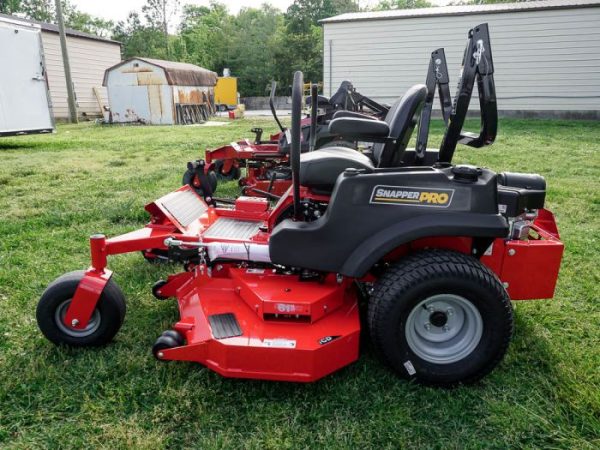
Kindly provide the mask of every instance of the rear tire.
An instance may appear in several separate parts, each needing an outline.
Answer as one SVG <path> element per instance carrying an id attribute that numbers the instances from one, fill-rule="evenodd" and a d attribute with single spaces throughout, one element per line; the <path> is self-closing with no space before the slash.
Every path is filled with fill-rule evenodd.
<path id="1" fill-rule="evenodd" d="M 376 284 L 368 307 L 368 323 L 374 347 L 383 360 L 400 376 L 411 379 L 423 384 L 451 387 L 456 385 L 473 383 L 490 373 L 502 359 L 507 350 L 513 332 L 513 318 L 512 307 L 507 292 L 493 272 L 473 257 L 448 250 L 427 250 L 412 254 L 393 265 L 383 274 Z"/>
<path id="2" fill-rule="evenodd" d="M 44 292 L 37 306 L 36 315 L 39 328 L 47 339 L 57 345 L 64 344 L 72 346 L 97 346 L 105 344 L 112 340 L 122 325 L 126 310 L 125 300 L 123 294 L 118 286 L 112 279 L 108 281 L 99 299 L 95 309 L 85 329 L 81 330 L 69 327 L 61 321 L 64 316 L 79 284 L 85 273 L 84 271 L 74 271 L 61 276 L 49 285 Z"/>

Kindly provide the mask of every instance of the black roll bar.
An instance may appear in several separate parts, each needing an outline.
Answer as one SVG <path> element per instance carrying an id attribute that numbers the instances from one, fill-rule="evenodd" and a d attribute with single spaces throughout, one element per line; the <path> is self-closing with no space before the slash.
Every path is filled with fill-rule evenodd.
<path id="1" fill-rule="evenodd" d="M 440 48 L 432 52 L 428 69 L 426 80 L 426 84 L 428 92 L 420 117 L 416 145 L 416 159 L 417 163 L 424 161 L 428 140 L 429 130 L 436 89 L 436 85 L 443 119 L 447 126 L 452 108 L 452 102 L 449 85 L 449 78 L 446 58 L 444 49 Z"/>
<path id="2" fill-rule="evenodd" d="M 318 108 L 318 84 L 311 84 L 311 108 L 310 123 L 309 146 L 309 151 L 314 151 L 316 144 L 316 136 Z"/>
<path id="3" fill-rule="evenodd" d="M 291 130 L 290 137 L 290 164 L 292 172 L 293 210 L 295 220 L 302 220 L 302 213 L 300 199 L 300 179 L 299 181 L 300 169 L 301 139 L 301 127 L 303 95 L 303 73 L 297 70 L 294 75 L 292 90 Z"/>
<path id="4" fill-rule="evenodd" d="M 271 88 L 269 100 L 270 109 L 275 120 L 280 130 L 280 131 L 284 132 L 285 130 L 277 116 L 275 107 L 274 103 L 274 99 L 277 85 L 276 81 L 272 81 Z"/>
<path id="5" fill-rule="evenodd" d="M 458 83 L 457 93 L 454 99 L 446 130 L 440 147 L 439 158 L 439 163 L 450 163 L 458 143 L 478 148 L 493 143 L 496 137 L 498 121 L 497 106 L 493 73 L 494 72 L 488 25 L 484 23 L 470 30 L 463 59 L 461 76 Z M 481 121 L 479 134 L 462 131 L 466 117 L 475 81 L 477 81 Z"/>

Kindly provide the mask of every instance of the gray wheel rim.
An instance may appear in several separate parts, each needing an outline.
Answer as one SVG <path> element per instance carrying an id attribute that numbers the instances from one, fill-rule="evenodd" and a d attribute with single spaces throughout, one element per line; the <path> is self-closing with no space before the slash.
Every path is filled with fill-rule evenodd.
<path id="1" fill-rule="evenodd" d="M 471 354 L 480 342 L 483 331 L 483 321 L 479 312 L 473 303 L 461 296 L 450 294 L 442 294 L 432 296 L 422 301 L 412 309 L 407 319 L 405 329 L 405 336 L 410 349 L 420 358 L 426 361 L 437 364 L 449 364 L 457 362 Z"/>
<path id="2" fill-rule="evenodd" d="M 80 338 L 86 337 L 94 333 L 99 328 L 101 321 L 101 316 L 97 307 L 93 312 L 87 325 L 84 329 L 76 329 L 66 326 L 63 321 L 72 299 L 68 299 L 61 303 L 55 311 L 55 322 L 57 326 L 62 332 L 71 337 Z"/>

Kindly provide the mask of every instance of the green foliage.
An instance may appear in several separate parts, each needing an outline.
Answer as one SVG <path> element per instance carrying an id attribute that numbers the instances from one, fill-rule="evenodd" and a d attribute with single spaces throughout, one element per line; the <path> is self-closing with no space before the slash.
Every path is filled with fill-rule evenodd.
<path id="1" fill-rule="evenodd" d="M 0 0 L 0 12 L 7 14 L 18 14 L 37 21 L 52 23 L 56 23 L 56 9 L 54 0 Z M 114 23 L 111 21 L 105 20 L 80 11 L 67 0 L 61 0 L 64 20 L 67 27 L 104 37 L 108 37 L 113 33 Z"/>
<path id="2" fill-rule="evenodd" d="M 233 21 L 235 29 L 231 37 L 228 58 L 226 62 L 234 74 L 239 77 L 238 87 L 240 92 L 249 95 L 265 95 L 265 89 L 274 78 L 278 67 L 286 65 L 283 61 L 279 60 L 277 52 L 280 44 L 280 34 L 283 24 L 283 18 L 279 11 L 268 5 L 263 5 L 260 9 L 250 8 L 243 8 Z M 291 71 L 286 75 L 290 77 Z"/>
<path id="3" fill-rule="evenodd" d="M 103 37 L 108 38 L 112 35 L 114 27 L 114 22 L 97 17 L 91 16 L 92 15 L 76 10 L 78 9 L 73 8 L 66 17 L 66 26 L 77 30 Z"/>
<path id="4" fill-rule="evenodd" d="M 267 4 L 259 8 L 242 8 L 236 16 L 229 13 L 226 5 L 213 0 L 208 6 L 187 5 L 183 7 L 181 22 L 177 34 L 167 37 L 168 47 L 159 34 L 165 30 L 163 7 L 169 0 L 148 0 L 143 8 L 144 18 L 136 13 L 130 14 L 128 20 L 117 25 L 113 37 L 124 43 L 124 57 L 141 56 L 170 59 L 192 63 L 220 73 L 227 67 L 238 79 L 238 88 L 242 96 L 264 95 L 272 80 L 277 80 L 283 94 L 287 92 L 293 70 L 303 70 L 307 80 L 318 81 L 322 80 L 322 30 L 318 23 L 321 19 L 345 12 L 358 10 L 355 0 L 296 0 L 285 14 Z"/>
<path id="5" fill-rule="evenodd" d="M 0 13 L 6 14 L 10 14 L 9 15 L 21 12 L 21 0 L 0 0 Z"/>
<path id="6" fill-rule="evenodd" d="M 174 56 L 180 60 L 188 62 L 220 72 L 224 67 L 228 67 L 229 53 L 231 46 L 231 35 L 234 29 L 232 16 L 228 14 L 227 8 L 223 4 L 212 2 L 209 7 L 188 5 L 184 7 L 179 36 L 173 39 L 174 47 Z"/>
<path id="7" fill-rule="evenodd" d="M 427 0 L 381 0 L 374 8 L 374 10 L 382 10 L 405 9 L 409 9 L 424 8 L 436 6 Z"/>
<path id="8" fill-rule="evenodd" d="M 144 24 L 137 12 L 131 12 L 128 17 L 126 22 L 119 22 L 116 26 L 113 33 L 113 39 L 123 42 L 123 57 L 127 58 L 135 56 L 142 56 L 163 59 L 167 59 L 167 54 L 164 34 L 161 29 L 153 26 Z"/>

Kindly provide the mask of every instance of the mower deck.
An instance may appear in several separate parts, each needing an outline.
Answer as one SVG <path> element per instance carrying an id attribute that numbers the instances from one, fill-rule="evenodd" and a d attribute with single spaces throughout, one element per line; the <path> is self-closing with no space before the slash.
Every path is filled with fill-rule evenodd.
<path id="1" fill-rule="evenodd" d="M 181 319 L 173 327 L 186 338 L 187 345 L 163 350 L 160 358 L 166 360 L 182 360 L 198 362 L 226 377 L 247 378 L 303 382 L 315 381 L 358 359 L 360 323 L 354 287 L 346 281 L 338 283 L 332 275 L 323 282 L 307 281 L 290 282 L 290 276 L 274 274 L 271 269 L 236 269 L 222 266 L 213 270 L 210 278 L 201 273 L 205 268 L 197 267 L 176 291 Z M 183 281 L 176 278 L 172 281 L 178 285 Z"/>

